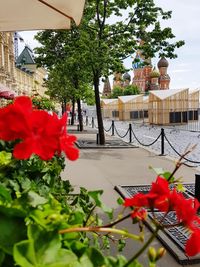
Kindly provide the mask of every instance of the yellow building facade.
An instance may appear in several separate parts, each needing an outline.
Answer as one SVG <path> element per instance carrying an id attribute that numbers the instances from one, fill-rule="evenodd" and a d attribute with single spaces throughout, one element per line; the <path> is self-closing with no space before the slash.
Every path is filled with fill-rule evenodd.
<path id="1" fill-rule="evenodd" d="M 4 85 L 12 90 L 16 91 L 16 88 L 15 69 L 14 50 L 13 35 L 12 33 L 2 32 L 0 32 L 0 83 Z"/>
<path id="2" fill-rule="evenodd" d="M 30 48 L 26 46 L 22 52 L 19 56 L 17 60 L 23 57 L 24 62 L 20 63 L 15 62 L 14 47 L 14 32 L 0 32 L 0 84 L 3 85 L 9 89 L 14 91 L 18 95 L 27 95 L 31 96 L 36 95 L 44 96 L 46 88 L 44 86 L 44 80 L 46 76 L 46 70 L 43 68 L 37 68 L 33 56 L 31 63 L 28 59 L 27 49 L 30 53 L 32 52 Z M 23 54 L 23 53 L 25 53 L 25 58 Z M 26 57 L 27 54 L 27 59 Z"/>

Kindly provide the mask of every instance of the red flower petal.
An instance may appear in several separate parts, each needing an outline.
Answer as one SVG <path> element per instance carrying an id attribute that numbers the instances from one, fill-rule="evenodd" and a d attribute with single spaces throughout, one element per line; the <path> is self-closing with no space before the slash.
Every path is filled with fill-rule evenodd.
<path id="1" fill-rule="evenodd" d="M 13 155 L 16 159 L 22 160 L 26 160 L 26 159 L 30 158 L 31 154 L 32 156 L 33 151 L 32 147 L 32 143 L 28 141 L 27 141 L 20 143 L 16 144 L 14 148 Z"/>
<path id="2" fill-rule="evenodd" d="M 198 229 L 192 233 L 186 244 L 185 250 L 187 255 L 190 256 L 194 256 L 199 253 L 200 253 L 200 229 Z"/>

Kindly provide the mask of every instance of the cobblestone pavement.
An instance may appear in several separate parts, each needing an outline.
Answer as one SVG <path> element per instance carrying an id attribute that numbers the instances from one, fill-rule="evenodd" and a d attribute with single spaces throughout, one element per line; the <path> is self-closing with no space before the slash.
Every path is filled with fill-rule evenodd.
<path id="1" fill-rule="evenodd" d="M 195 166 L 200 167 L 200 133 L 196 132 L 188 131 L 180 129 L 170 128 L 165 127 L 164 130 L 166 137 L 164 141 L 164 154 L 170 156 L 174 158 L 179 158 L 181 154 L 183 154 L 190 145 L 196 145 L 196 148 L 185 158 L 189 160 L 186 163 L 191 166 Z M 156 152 L 156 153 L 161 154 L 161 137 L 158 136 L 161 134 L 161 127 L 155 127 L 149 126 L 145 124 L 136 124 L 129 122 L 119 121 L 115 121 L 115 137 L 124 136 L 127 132 L 129 128 L 129 124 L 131 123 L 133 132 L 132 137 L 132 144 L 137 145 Z M 111 126 L 112 120 L 104 120 L 104 127 L 107 131 Z M 129 133 L 122 139 L 126 142 L 129 142 L 130 138 Z M 107 134 L 112 135 L 111 129 Z M 98 124 L 95 120 L 95 126 Z M 156 141 L 157 137 L 159 139 Z"/>

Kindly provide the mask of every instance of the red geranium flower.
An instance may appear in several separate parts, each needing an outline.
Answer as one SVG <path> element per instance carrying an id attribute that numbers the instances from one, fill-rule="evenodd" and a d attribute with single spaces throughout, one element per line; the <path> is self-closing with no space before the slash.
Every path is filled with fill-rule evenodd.
<path id="1" fill-rule="evenodd" d="M 139 193 L 129 199 L 125 199 L 124 205 L 126 206 L 139 207 L 143 207 L 152 208 L 152 209 L 156 208 L 162 211 L 168 211 L 169 207 L 169 197 L 170 193 L 169 184 L 164 178 L 158 176 L 156 182 L 152 183 L 152 186 L 150 191 L 146 194 Z"/>
<path id="2" fill-rule="evenodd" d="M 144 209 L 143 208 L 141 209 L 136 208 L 136 210 L 135 208 L 131 215 L 132 218 L 135 218 L 139 220 L 144 220 L 145 219 L 147 215 L 147 211 Z"/>
<path id="3" fill-rule="evenodd" d="M 199 203 L 198 200 L 194 199 L 186 199 L 182 193 L 178 192 L 174 189 L 171 194 L 170 197 L 170 204 L 173 210 L 174 209 L 176 212 L 177 218 L 179 222 L 186 226 L 186 227 L 191 228 L 193 227 L 193 222 L 197 220 L 198 222 L 199 218 L 197 216 L 197 211 L 199 207 Z"/>
<path id="4" fill-rule="evenodd" d="M 75 136 L 70 136 L 67 134 L 66 127 L 67 118 L 65 114 L 60 120 L 56 114 L 50 115 L 46 111 L 40 110 L 36 110 L 32 108 L 32 103 L 29 97 L 23 96 L 15 99 L 14 103 L 4 108 L 0 109 L 0 139 L 7 141 L 18 139 L 22 140 L 17 144 L 15 145 L 13 153 L 14 157 L 21 159 L 27 159 L 33 154 L 38 155 L 41 159 L 46 160 L 50 160 L 56 153 L 60 153 L 63 149 L 69 159 L 74 160 L 78 158 L 78 150 L 74 146 Z"/>
<path id="5" fill-rule="evenodd" d="M 200 253 L 200 229 L 195 229 L 197 230 L 193 231 L 190 237 L 186 243 L 185 250 L 187 255 L 190 256 L 194 256 L 199 253 Z"/>
<path id="6" fill-rule="evenodd" d="M 29 116 L 32 111 L 32 105 L 31 100 L 27 97 L 23 96 L 15 99 L 14 103 L 0 109 L 0 139 L 1 139 L 5 141 L 9 141 L 21 138 L 25 138 L 29 133 L 30 131 L 30 127 Z"/>

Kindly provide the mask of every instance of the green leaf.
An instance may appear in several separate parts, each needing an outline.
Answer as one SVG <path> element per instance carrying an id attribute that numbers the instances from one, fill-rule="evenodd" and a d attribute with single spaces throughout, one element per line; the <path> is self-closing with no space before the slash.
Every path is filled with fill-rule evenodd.
<path id="1" fill-rule="evenodd" d="M 0 154 L 0 166 L 5 166 L 10 164 L 12 160 L 12 153 L 7 152 L 5 151 L 1 151 Z"/>
<path id="2" fill-rule="evenodd" d="M 94 267 L 94 266 L 89 258 L 85 253 L 80 259 L 80 263 L 82 267 Z"/>
<path id="3" fill-rule="evenodd" d="M 75 238 L 74 241 L 71 242 L 71 246 L 72 252 L 73 250 L 75 254 L 79 257 L 81 257 L 85 251 L 86 250 L 86 246 L 81 242 L 79 241 L 75 241 Z"/>
<path id="4" fill-rule="evenodd" d="M 12 199 L 10 193 L 9 192 L 4 186 L 0 185 L 0 200 L 4 202 L 11 202 Z"/>
<path id="5" fill-rule="evenodd" d="M 24 220 L 25 219 L 13 216 L 7 216 L 6 214 L 0 213 L 0 227 L 1 231 L 0 238 L 0 248 L 5 252 L 11 255 L 12 255 L 13 249 L 14 244 L 25 238 L 26 238 L 26 229 L 25 225 Z"/>
<path id="6" fill-rule="evenodd" d="M 172 182 L 176 179 L 174 178 L 176 177 L 172 176 L 169 181 L 169 177 L 171 176 L 171 172 L 164 172 L 162 175 L 164 178 L 170 182 Z"/>
<path id="7" fill-rule="evenodd" d="M 101 252 L 95 248 L 90 248 L 88 251 L 88 256 L 92 263 L 95 267 L 102 266 L 105 264 L 105 259 Z"/>
<path id="8" fill-rule="evenodd" d="M 115 257 L 111 256 L 108 256 L 106 259 L 106 266 L 109 267 L 123 267 L 127 261 L 124 256 L 118 255 L 120 256 Z"/>
<path id="9" fill-rule="evenodd" d="M 101 201 L 100 197 L 103 193 L 103 191 L 101 190 L 97 190 L 99 191 L 92 191 L 88 192 L 88 194 L 95 202 L 96 206 L 101 208 L 107 215 L 108 213 L 109 218 L 112 218 L 113 216 L 113 209 L 112 209 L 108 207 Z"/>
<path id="10" fill-rule="evenodd" d="M 84 220 L 85 214 L 81 211 L 80 211 L 77 210 L 72 213 L 70 217 L 68 223 L 72 225 L 82 224 Z"/>
<path id="11" fill-rule="evenodd" d="M 176 185 L 176 189 L 180 192 L 185 192 L 186 190 L 186 189 L 183 184 L 180 184 L 180 183 Z"/>
<path id="12" fill-rule="evenodd" d="M 154 168 L 151 166 L 149 166 L 149 169 L 153 170 L 157 175 L 161 175 L 161 174 L 165 173 L 164 169 L 160 168 Z"/>
<path id="13" fill-rule="evenodd" d="M 9 217 L 19 217 L 23 219 L 25 218 L 27 214 L 26 212 L 20 204 L 18 204 L 18 201 L 15 201 L 13 202 L 11 207 L 1 206 L 0 207 L 0 215 L 1 213 Z"/>
<path id="14" fill-rule="evenodd" d="M 17 264 L 23 267 L 39 267 L 37 266 L 44 267 L 81 267 L 78 261 L 78 259 L 74 253 L 68 250 L 61 248 L 61 241 L 57 232 L 49 232 L 42 229 L 35 225 L 30 225 L 28 228 L 28 235 L 29 239 L 15 244 L 14 251 L 14 258 Z"/>
<path id="15" fill-rule="evenodd" d="M 126 245 L 126 241 L 123 239 L 119 239 L 118 242 L 118 251 L 121 252 L 124 248 Z"/>
<path id="16" fill-rule="evenodd" d="M 5 258 L 5 254 L 1 249 L 0 252 L 0 266 L 2 266 L 2 264 Z"/>
<path id="17" fill-rule="evenodd" d="M 19 266 L 24 267 L 31 267 L 36 266 L 37 260 L 36 262 L 36 258 L 34 246 L 34 241 L 32 240 L 24 240 L 26 241 L 22 241 L 16 244 L 15 244 L 13 253 L 15 261 Z"/>
<path id="18" fill-rule="evenodd" d="M 119 205 L 123 205 L 124 201 L 122 198 L 118 198 L 117 201 L 117 202 Z"/>
<path id="19" fill-rule="evenodd" d="M 28 196 L 29 204 L 33 207 L 38 207 L 36 206 L 41 205 L 47 203 L 48 200 L 46 198 L 42 197 L 33 191 L 29 191 L 31 192 L 28 192 Z"/>

